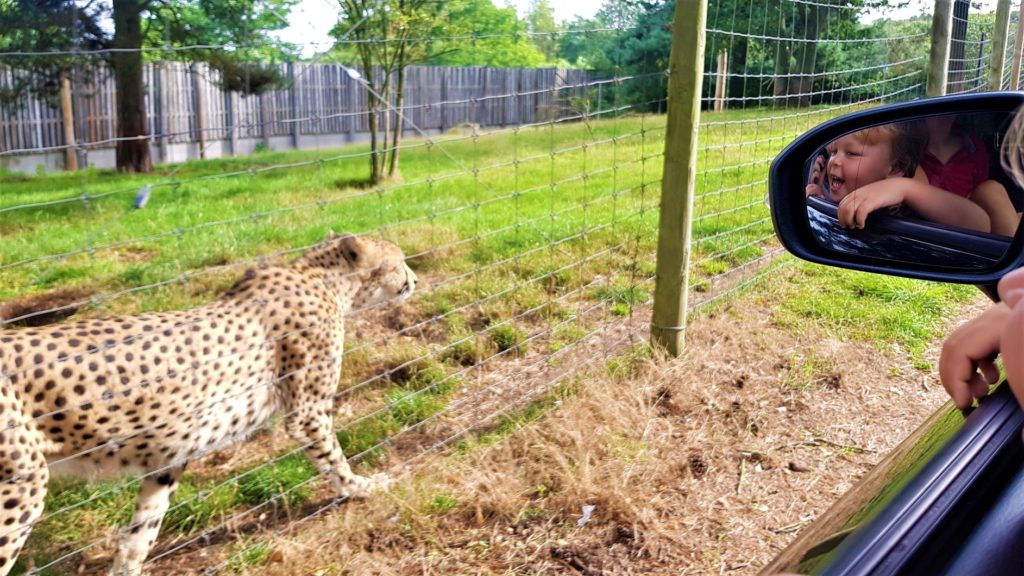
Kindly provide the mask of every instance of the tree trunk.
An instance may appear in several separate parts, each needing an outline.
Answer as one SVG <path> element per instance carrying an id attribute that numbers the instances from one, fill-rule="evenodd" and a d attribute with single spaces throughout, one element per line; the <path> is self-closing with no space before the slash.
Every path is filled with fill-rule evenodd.
<path id="1" fill-rule="evenodd" d="M 116 167 L 121 172 L 150 172 L 152 168 L 146 122 L 143 73 L 141 14 L 145 5 L 145 0 L 113 0 L 113 14 L 115 33 L 113 44 L 114 48 L 128 51 L 115 51 L 110 58 L 115 78 L 117 105 L 117 126 Z"/>
<path id="2" fill-rule="evenodd" d="M 402 109 L 404 101 L 404 95 L 405 75 L 406 67 L 404 61 L 404 46 L 403 46 L 396 69 L 397 76 L 396 81 L 395 98 L 396 116 L 393 134 L 392 133 L 391 155 L 388 168 L 388 175 L 389 179 L 395 179 L 400 178 L 399 167 L 400 146 L 402 135 L 404 120 Z"/>
<path id="3" fill-rule="evenodd" d="M 367 99 L 366 107 L 367 111 L 368 128 L 370 135 L 370 162 L 371 166 L 370 185 L 377 185 L 382 179 L 384 162 L 380 156 L 378 116 L 379 102 L 375 95 L 377 82 L 374 74 L 372 49 L 369 44 L 361 44 L 358 48 L 362 71 L 362 80 L 365 88 Z"/>
<path id="4" fill-rule="evenodd" d="M 778 46 L 776 53 L 776 59 L 774 73 L 774 81 L 773 94 L 781 105 L 785 105 L 785 100 L 789 94 L 790 52 L 790 47 L 788 42 L 780 40 Z"/>
<path id="5" fill-rule="evenodd" d="M 371 103 L 368 107 L 368 117 L 370 136 L 370 150 L 371 170 L 370 183 L 374 185 L 382 181 L 383 173 L 383 161 L 378 143 L 379 139 L 378 130 L 378 114 L 376 106 Z M 374 96 L 368 88 L 368 97 L 372 99 Z"/>
<path id="6" fill-rule="evenodd" d="M 732 53 L 728 56 L 729 61 L 730 73 L 737 78 L 743 78 L 743 82 L 732 82 L 728 87 L 726 97 L 747 96 L 747 74 L 745 68 L 747 60 L 748 48 L 748 40 L 742 37 L 737 39 L 732 48 Z"/>
<path id="7" fill-rule="evenodd" d="M 812 105 L 813 77 L 816 66 L 817 49 L 820 32 L 826 25 L 829 17 L 829 9 L 819 6 L 811 6 L 807 5 L 799 7 L 796 33 L 807 41 L 800 42 L 794 51 L 798 75 L 790 78 L 787 84 L 788 92 L 787 105 L 793 107 L 806 107 Z"/>
<path id="8" fill-rule="evenodd" d="M 381 86 L 378 92 L 379 97 L 378 101 L 382 111 L 381 115 L 383 122 L 381 142 L 380 169 L 380 174 L 382 178 L 385 176 L 385 171 L 390 154 L 389 145 L 391 125 L 391 120 L 393 112 L 390 106 L 390 71 L 385 67 L 381 72 L 382 76 Z"/>

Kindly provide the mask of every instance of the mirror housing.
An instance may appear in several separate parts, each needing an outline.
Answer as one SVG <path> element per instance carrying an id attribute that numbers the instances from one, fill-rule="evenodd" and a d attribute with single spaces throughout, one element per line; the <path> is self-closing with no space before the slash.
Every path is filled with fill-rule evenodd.
<path id="1" fill-rule="evenodd" d="M 809 207 L 816 199 L 806 197 L 805 188 L 813 159 L 828 144 L 850 133 L 883 124 L 906 122 L 933 116 L 955 114 L 1005 114 L 1008 122 L 1024 103 L 1024 92 L 996 92 L 934 98 L 878 107 L 845 115 L 826 122 L 797 138 L 778 155 L 771 165 L 769 181 L 769 204 L 776 234 L 785 248 L 798 257 L 812 262 L 856 270 L 937 281 L 986 285 L 994 285 L 1002 276 L 1024 264 L 1024 227 L 1019 228 L 1015 236 L 1001 244 L 1001 257 L 958 265 L 955 258 L 939 261 L 911 255 L 897 259 L 867 250 L 860 253 L 837 249 L 822 242 L 812 228 Z M 902 222 L 880 215 L 876 220 L 893 235 L 907 229 Z M 943 233 L 941 226 L 936 226 L 937 233 Z M 823 202 L 818 208 L 827 208 Z"/>

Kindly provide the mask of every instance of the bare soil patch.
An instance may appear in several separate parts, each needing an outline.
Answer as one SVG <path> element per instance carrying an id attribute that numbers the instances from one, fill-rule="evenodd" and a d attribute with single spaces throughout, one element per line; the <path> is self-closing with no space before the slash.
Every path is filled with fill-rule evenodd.
<path id="1" fill-rule="evenodd" d="M 89 304 L 89 298 L 97 291 L 84 288 L 62 288 L 43 293 L 39 293 L 16 297 L 0 303 L 0 321 L 4 321 L 13 326 L 40 326 L 58 322 L 73 315 L 84 305 Z"/>

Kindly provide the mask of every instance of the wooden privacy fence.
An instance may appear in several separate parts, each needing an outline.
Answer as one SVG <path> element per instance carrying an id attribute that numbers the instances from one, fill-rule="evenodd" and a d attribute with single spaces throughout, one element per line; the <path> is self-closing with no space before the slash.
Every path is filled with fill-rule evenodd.
<path id="1" fill-rule="evenodd" d="M 368 95 L 363 82 L 341 65 L 293 63 L 279 65 L 284 85 L 255 96 L 224 90 L 218 71 L 204 64 L 165 62 L 145 65 L 145 78 L 148 131 L 156 147 L 157 158 L 167 161 L 170 144 L 198 143 L 189 155 L 205 152 L 209 142 L 222 141 L 226 155 L 240 152 L 238 140 L 261 141 L 269 147 L 271 138 L 291 137 L 290 147 L 300 147 L 301 136 L 338 135 L 350 142 L 369 132 L 366 112 Z M 407 69 L 403 110 L 407 130 L 444 131 L 464 123 L 486 126 L 522 125 L 562 117 L 574 98 L 585 96 L 589 89 L 587 71 L 571 69 L 510 69 L 413 66 Z M 62 110 L 59 101 L 51 103 L 29 94 L 12 103 L 0 103 L 0 154 L 53 152 L 66 148 L 63 117 L 73 118 L 76 147 L 80 150 L 113 149 L 117 137 L 114 80 L 110 69 L 100 65 L 86 74 L 80 71 L 71 74 L 71 115 Z M 0 91 L 29 76 L 28 72 L 0 66 Z"/>

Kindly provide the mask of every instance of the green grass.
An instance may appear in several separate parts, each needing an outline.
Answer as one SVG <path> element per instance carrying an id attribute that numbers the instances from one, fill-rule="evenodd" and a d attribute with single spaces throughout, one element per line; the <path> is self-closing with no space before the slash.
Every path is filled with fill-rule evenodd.
<path id="1" fill-rule="evenodd" d="M 97 169 L 33 176 L 0 175 L 0 209 L 31 203 L 71 200 L 62 204 L 5 212 L 0 224 L 0 284 L 0 298 L 72 285 L 107 293 L 163 281 L 188 273 L 201 275 L 210 265 L 230 263 L 318 241 L 327 229 L 373 231 L 383 227 L 410 252 L 477 237 L 460 252 L 443 255 L 443 271 L 460 272 L 490 266 L 533 250 L 539 256 L 529 267 L 515 271 L 520 279 L 638 236 L 645 254 L 654 248 L 665 118 L 649 115 L 501 132 L 476 138 L 439 137 L 433 146 L 412 138 L 402 156 L 402 181 L 367 189 L 357 185 L 368 176 L 368 159 L 346 157 L 366 150 L 357 146 L 338 151 L 268 152 L 245 158 L 229 158 L 158 167 L 152 175 L 127 175 Z M 765 194 L 764 180 L 768 160 L 795 135 L 829 115 L 824 110 L 786 122 L 743 123 L 761 115 L 778 116 L 779 110 L 706 113 L 698 182 L 695 237 L 716 236 L 711 242 L 697 244 L 698 258 L 724 258 L 733 266 L 757 255 L 754 251 L 735 253 L 729 250 L 770 233 L 766 207 L 755 202 Z M 195 295 L 181 289 L 146 290 L 106 304 L 110 311 L 175 309 L 203 302 L 226 278 Z M 144 185 L 153 186 L 152 200 L 143 211 L 130 208 L 135 192 Z M 572 271 L 556 274 L 557 284 L 572 284 Z M 734 234 L 727 231 L 760 220 L 757 224 Z M 561 243 L 583 230 L 590 231 L 585 237 Z M 67 255 L 55 260 L 35 261 L 52 255 Z M 556 249 L 542 249 L 551 242 L 561 242 Z"/>
<path id="2" fill-rule="evenodd" d="M 286 507 L 293 507 L 305 503 L 312 494 L 312 486 L 306 482 L 317 474 L 315 467 L 303 453 L 296 453 L 277 460 L 268 465 L 260 465 L 251 472 L 241 476 L 237 483 L 237 493 L 236 504 L 255 506 L 279 497 Z"/>
<path id="3" fill-rule="evenodd" d="M 271 551 L 269 546 L 266 542 L 260 541 L 253 541 L 238 545 L 228 562 L 227 569 L 237 574 L 250 567 L 256 567 L 265 565 L 270 557 Z"/>
<path id="4" fill-rule="evenodd" d="M 407 351 L 381 345 L 347 356 L 341 386 L 356 384 L 385 370 L 440 349 L 438 356 L 415 363 L 359 394 L 378 403 L 376 411 L 343 427 L 337 434 L 346 455 L 365 453 L 364 465 L 375 466 L 387 457 L 381 442 L 440 413 L 461 381 L 453 374 L 504 351 L 506 360 L 530 353 L 526 340 L 580 307 L 575 301 L 607 302 L 605 319 L 626 315 L 651 297 L 665 130 L 663 117 L 628 117 L 509 131 L 473 138 L 439 137 L 432 146 L 414 138 L 402 155 L 402 180 L 366 189 L 367 158 L 343 158 L 366 148 L 284 152 L 158 167 L 152 175 L 130 175 L 98 170 L 28 176 L 0 173 L 0 208 L 66 199 L 70 202 L 0 213 L 0 299 L 71 286 L 105 295 L 182 278 L 187 279 L 126 294 L 80 312 L 80 316 L 187 308 L 206 303 L 240 274 L 241 269 L 209 270 L 320 241 L 327 231 L 380 232 L 402 245 L 416 270 L 435 279 L 462 278 L 418 295 L 412 303 L 421 318 L 436 317 L 437 334 Z M 706 280 L 760 256 L 772 229 L 764 201 L 768 161 L 795 136 L 833 114 L 815 109 L 787 121 L 776 120 L 782 111 L 754 110 L 705 113 L 698 167 L 693 254 L 694 285 L 711 287 Z M 779 322 L 819 322 L 847 336 L 903 346 L 923 368 L 922 355 L 943 316 L 974 292 L 969 288 L 952 288 L 803 266 L 796 282 L 781 296 Z M 165 521 L 165 532 L 195 534 L 242 510 L 277 498 L 289 508 L 309 499 L 310 487 L 295 488 L 316 474 L 304 455 L 295 453 L 264 466 L 229 472 L 238 479 L 186 475 Z M 46 500 L 50 511 L 114 490 L 37 526 L 25 552 L 39 565 L 125 524 L 133 511 L 135 490 L 129 483 L 61 484 Z M 566 385 L 501 420 L 478 441 L 492 443 L 543 416 L 573 385 Z M 542 349 L 553 352 L 576 343 L 589 327 L 576 320 L 555 331 Z M 242 545 L 237 568 L 265 563 L 267 549 Z M 153 185 L 152 199 L 143 211 L 130 208 L 137 189 Z M 437 510 L 456 506 L 447 496 L 438 496 Z M 608 366 L 610 370 L 628 370 L 628 360 Z"/>
<path id="5" fill-rule="evenodd" d="M 827 327 L 838 339 L 874 342 L 881 348 L 897 346 L 908 355 L 916 368 L 927 371 L 934 368 L 924 358 L 924 352 L 942 333 L 946 319 L 962 305 L 977 296 L 977 289 L 972 286 L 933 283 L 873 274 L 855 272 L 804 263 L 800 263 L 789 283 L 779 289 L 776 321 L 797 326 L 804 321 Z"/>

